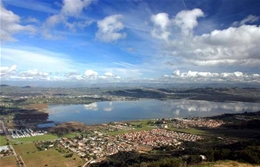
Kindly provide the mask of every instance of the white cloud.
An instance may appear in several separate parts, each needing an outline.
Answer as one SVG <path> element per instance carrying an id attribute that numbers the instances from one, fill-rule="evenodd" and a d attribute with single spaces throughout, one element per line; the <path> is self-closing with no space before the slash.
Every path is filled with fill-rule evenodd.
<path id="1" fill-rule="evenodd" d="M 163 60 L 168 67 L 172 67 L 176 65 L 191 66 L 196 67 L 200 66 L 211 67 L 225 66 L 225 68 L 241 69 L 241 67 L 246 67 L 247 69 L 260 68 L 259 48 L 260 38 L 260 27 L 256 25 L 244 25 L 246 23 L 256 21 L 258 17 L 250 15 L 241 22 L 244 24 L 238 27 L 231 27 L 221 30 L 214 30 L 209 33 L 200 35 L 193 35 L 193 28 L 199 25 L 197 19 L 204 16 L 204 12 L 199 9 L 194 9 L 189 11 L 186 10 L 178 12 L 174 18 L 170 20 L 167 13 L 160 13 L 160 15 L 154 15 L 152 21 L 154 24 L 153 32 L 157 31 L 157 36 L 153 34 L 153 37 L 165 40 L 165 45 L 159 45 L 160 55 L 165 55 L 168 57 L 156 56 Z M 170 35 L 163 36 L 164 32 Z M 181 29 L 176 29 L 176 27 L 180 27 Z M 182 36 L 179 36 L 181 31 Z"/>
<path id="2" fill-rule="evenodd" d="M 178 13 L 177 14 L 174 20 L 175 24 L 181 28 L 182 32 L 185 36 L 193 34 L 192 33 L 193 28 L 198 25 L 198 21 L 196 20 L 200 17 L 203 17 L 204 15 L 203 11 L 201 9 L 195 8 L 197 9 L 189 10 L 184 10 Z"/>
<path id="3" fill-rule="evenodd" d="M 196 42 L 197 40 L 201 40 L 201 42 L 210 44 L 212 46 L 216 46 L 227 45 L 232 47 L 233 46 L 242 46 L 248 44 L 252 44 L 260 41 L 259 36 L 260 38 L 260 30 L 259 26 L 251 25 L 242 25 L 244 26 L 236 27 L 238 28 L 232 27 L 222 30 L 215 30 L 213 31 L 209 34 L 204 34 L 201 36 L 195 38 Z"/>
<path id="4" fill-rule="evenodd" d="M 240 22 L 240 25 L 243 25 L 247 23 L 253 23 L 259 20 L 259 17 L 258 16 L 250 15 L 244 19 Z"/>
<path id="5" fill-rule="evenodd" d="M 17 70 L 17 66 L 15 65 L 10 66 L 12 67 L 6 67 L 8 66 L 4 67 L 1 67 L 0 65 L 0 73 L 1 79 L 8 79 L 11 75 L 15 74 Z"/>
<path id="6" fill-rule="evenodd" d="M 155 15 L 153 15 L 151 16 L 151 20 L 152 22 L 155 26 L 152 31 L 152 36 L 156 38 L 166 40 L 166 42 L 171 34 L 169 29 L 169 25 L 170 26 L 172 21 L 169 18 L 168 14 L 166 13 L 159 13 Z"/>
<path id="7" fill-rule="evenodd" d="M 101 76 L 98 78 L 103 79 L 109 79 L 107 80 L 119 79 L 122 77 L 118 76 L 117 76 L 111 73 L 111 72 L 107 72 L 105 73 Z"/>
<path id="8" fill-rule="evenodd" d="M 24 26 L 20 24 L 20 17 L 12 12 L 6 9 L 5 8 L 1 0 L 0 5 L 0 14 L 1 30 L 1 34 L 0 35 L 1 41 L 16 41 L 16 40 L 13 36 L 14 34 L 22 32 L 27 32 L 32 35 L 36 33 L 36 29 L 34 26 L 30 25 L 26 25 Z"/>
<path id="9" fill-rule="evenodd" d="M 49 77 L 49 73 L 40 71 L 36 69 L 34 70 L 30 70 L 24 71 L 19 74 L 20 79 L 29 79 L 42 80 L 46 80 L 50 79 L 47 77 Z"/>
<path id="10" fill-rule="evenodd" d="M 67 72 L 69 73 L 65 73 L 65 78 L 68 80 L 82 80 L 83 79 L 82 75 L 78 72 Z"/>
<path id="11" fill-rule="evenodd" d="M 106 72 L 104 75 L 104 76 L 109 77 L 113 77 L 114 75 L 110 72 Z"/>
<path id="12" fill-rule="evenodd" d="M 235 28 L 236 27 L 231 27 L 227 29 L 221 30 L 215 30 L 208 34 L 204 34 L 201 36 L 196 36 L 191 40 L 190 44 L 186 45 L 186 55 L 190 55 L 186 61 L 186 62 L 193 63 L 199 65 L 219 65 L 223 64 L 231 66 L 260 66 L 259 52 L 260 34 L 260 27 L 252 25 L 245 25 Z M 184 51 L 180 51 L 183 55 Z"/>
<path id="13" fill-rule="evenodd" d="M 62 24 L 67 28 L 68 28 L 73 31 L 74 31 L 78 28 L 84 28 L 92 23 L 94 21 L 83 19 L 85 18 L 80 18 L 80 14 L 82 13 L 83 9 L 88 7 L 93 1 L 94 0 L 72 0 L 74 1 L 68 0 L 63 0 L 62 8 L 58 14 L 55 14 L 47 18 L 45 22 L 42 27 L 42 34 L 44 38 L 49 39 L 61 39 L 61 38 L 60 34 L 53 32 L 53 27 L 54 29 L 57 25 Z M 69 21 L 69 18 L 74 18 L 74 21 L 72 22 Z"/>
<path id="14" fill-rule="evenodd" d="M 61 13 L 68 16 L 77 16 L 81 13 L 83 9 L 89 6 L 92 1 L 93 0 L 72 0 L 74 1 L 68 0 L 63 0 L 63 4 L 64 4 L 62 8 Z"/>
<path id="15" fill-rule="evenodd" d="M 106 72 L 102 75 L 99 75 L 98 72 L 94 71 L 89 69 L 90 70 L 86 70 L 82 76 L 81 79 L 94 80 L 99 81 L 103 80 L 104 82 L 104 80 L 109 81 L 115 81 L 119 79 L 121 79 L 121 77 L 119 76 L 117 76 L 113 74 L 110 72 Z"/>
<path id="16" fill-rule="evenodd" d="M 49 27 L 55 27 L 58 23 L 63 22 L 65 21 L 65 17 L 63 15 L 57 14 L 58 15 L 53 15 L 47 18 L 46 23 L 45 24 Z"/>
<path id="17" fill-rule="evenodd" d="M 202 17 L 205 15 L 201 9 L 195 8 L 197 9 L 189 10 L 185 10 L 181 11 L 178 13 L 176 15 L 173 19 L 169 19 L 169 15 L 166 13 L 160 13 L 151 16 L 151 22 L 152 22 L 154 26 L 151 32 L 152 36 L 159 39 L 169 42 L 170 37 L 175 36 L 173 35 L 179 36 L 178 33 L 179 33 L 176 28 L 179 27 L 181 30 L 183 36 L 192 36 L 193 34 L 193 28 L 197 26 L 198 24 L 197 18 Z"/>
<path id="18" fill-rule="evenodd" d="M 190 82 L 188 81 L 195 82 L 252 82 L 252 83 L 256 82 L 260 82 L 260 75 L 258 74 L 247 74 L 239 71 L 231 72 L 224 72 L 220 73 L 214 72 L 203 72 L 195 71 L 181 72 L 180 70 L 176 70 L 171 74 L 173 75 L 165 75 L 164 77 L 167 79 L 172 79 L 176 81 L 183 82 Z"/>
<path id="19" fill-rule="evenodd" d="M 259 17 L 254 15 L 248 15 L 247 17 L 240 21 L 234 21 L 236 22 L 232 23 L 232 26 L 239 26 L 244 25 L 248 23 L 253 23 L 259 20 Z"/>
<path id="20" fill-rule="evenodd" d="M 98 73 L 96 71 L 90 70 L 86 70 L 83 76 L 83 78 L 88 79 L 97 79 L 98 77 Z"/>
<path id="21" fill-rule="evenodd" d="M 26 20 L 26 22 L 31 23 L 39 23 L 39 20 L 33 17 L 28 17 Z"/>
<path id="22" fill-rule="evenodd" d="M 99 20 L 97 23 L 99 28 L 97 33 L 96 34 L 96 38 L 104 42 L 107 42 L 116 41 L 120 39 L 122 39 L 126 37 L 126 33 L 120 33 L 120 31 L 124 29 L 124 27 L 123 23 L 119 20 L 123 18 L 123 16 L 119 14 L 115 14 L 117 15 L 113 15 L 105 17 L 103 20 Z"/>

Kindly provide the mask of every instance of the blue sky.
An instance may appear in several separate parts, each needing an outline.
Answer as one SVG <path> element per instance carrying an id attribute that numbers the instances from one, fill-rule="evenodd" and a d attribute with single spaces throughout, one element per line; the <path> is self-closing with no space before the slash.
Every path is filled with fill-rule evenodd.
<path id="1" fill-rule="evenodd" d="M 260 1 L 256 0 L 160 0 L 82 0 L 1 0 L 1 80 L 21 80 L 30 81 L 35 80 L 58 81 L 115 82 L 132 82 L 136 81 L 151 82 L 251 82 L 260 82 Z"/>

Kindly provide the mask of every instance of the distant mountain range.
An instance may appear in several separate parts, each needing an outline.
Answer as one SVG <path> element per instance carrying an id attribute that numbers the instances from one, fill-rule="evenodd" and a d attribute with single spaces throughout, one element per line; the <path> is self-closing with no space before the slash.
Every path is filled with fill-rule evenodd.
<path id="1" fill-rule="evenodd" d="M 103 83 L 85 82 L 81 81 L 77 82 L 51 81 L 52 82 L 44 81 L 1 81 L 2 84 L 0 85 L 1 87 L 8 86 L 17 86 L 26 88 L 35 87 L 65 87 L 69 88 L 76 87 L 131 87 L 136 87 L 167 88 L 174 88 L 172 87 L 181 88 L 203 88 L 207 87 L 218 88 L 235 87 L 248 88 L 260 88 L 260 85 L 257 83 L 153 83 L 137 82 L 127 83 L 123 82 L 117 83 Z"/>

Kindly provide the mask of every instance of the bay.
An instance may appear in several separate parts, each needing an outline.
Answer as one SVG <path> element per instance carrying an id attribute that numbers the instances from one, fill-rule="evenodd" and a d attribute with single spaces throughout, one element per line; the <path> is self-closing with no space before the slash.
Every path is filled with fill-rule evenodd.
<path id="1" fill-rule="evenodd" d="M 178 99 L 176 100 L 168 100 L 164 101 L 156 100 L 126 101 L 98 102 L 82 105 L 49 105 L 48 108 L 49 112 L 49 116 L 48 121 L 53 121 L 57 123 L 73 121 L 80 122 L 87 124 L 87 125 L 98 124 L 113 122 L 127 121 L 145 119 L 172 118 L 182 118 L 192 116 L 197 116 L 202 117 L 218 115 L 226 113 L 240 113 L 245 111 L 250 112 L 260 111 L 260 103 L 236 102 L 217 102 L 196 100 Z"/>

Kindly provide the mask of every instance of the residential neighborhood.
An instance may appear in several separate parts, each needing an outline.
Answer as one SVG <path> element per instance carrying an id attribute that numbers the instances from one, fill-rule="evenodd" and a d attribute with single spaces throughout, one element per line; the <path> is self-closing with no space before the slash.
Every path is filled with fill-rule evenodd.
<path id="1" fill-rule="evenodd" d="M 58 140 L 57 144 L 69 150 L 88 161 L 92 159 L 96 161 L 101 160 L 107 156 L 115 154 L 121 151 L 130 151 L 134 150 L 139 151 L 150 150 L 155 147 L 166 146 L 164 145 L 176 146 L 181 145 L 182 141 L 189 141 L 194 142 L 203 139 L 203 137 L 196 135 L 185 133 L 176 132 L 164 129 L 156 128 L 155 129 L 132 132 L 130 130 L 129 132 L 113 136 L 107 135 L 103 133 L 95 131 L 93 135 L 88 137 L 80 136 L 73 138 L 62 138 Z"/>

